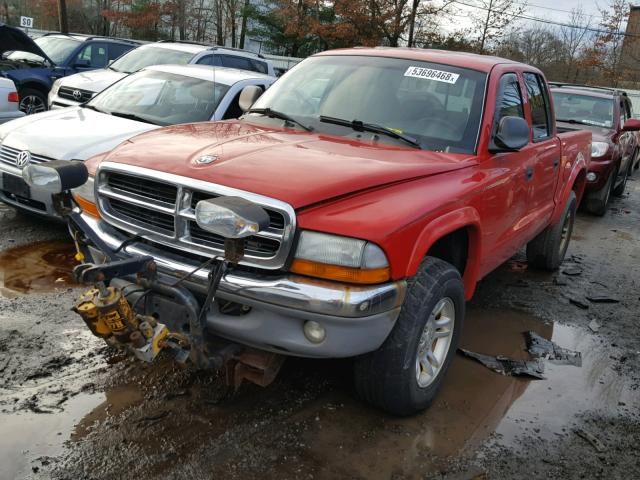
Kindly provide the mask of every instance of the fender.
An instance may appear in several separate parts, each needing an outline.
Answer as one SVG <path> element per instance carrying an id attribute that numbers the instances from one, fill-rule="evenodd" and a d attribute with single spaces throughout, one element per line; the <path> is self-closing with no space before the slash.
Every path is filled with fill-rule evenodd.
<path id="1" fill-rule="evenodd" d="M 579 152 L 576 157 L 576 162 L 566 162 L 563 178 L 564 185 L 551 217 L 549 224 L 554 225 L 560 220 L 570 193 L 574 188 L 574 186 L 580 174 L 586 175 L 587 165 L 583 154 Z M 579 205 L 585 189 L 586 181 L 582 181 L 575 192 L 578 204 Z"/>
<path id="2" fill-rule="evenodd" d="M 20 72 L 20 70 L 14 70 L 5 72 L 5 76 L 13 80 L 17 88 L 28 86 L 28 84 L 36 85 L 42 90 L 46 92 L 50 90 L 52 82 L 47 83 L 42 77 L 34 75 L 31 72 L 23 76 L 19 74 L 15 74 L 14 72 Z"/>
<path id="3" fill-rule="evenodd" d="M 417 238 L 407 266 L 406 276 L 410 277 L 416 274 L 420 264 L 431 247 L 441 238 L 461 228 L 469 228 L 469 235 L 468 256 L 463 277 L 466 299 L 469 300 L 473 295 L 478 280 L 480 265 L 480 248 L 481 244 L 480 225 L 480 216 L 474 208 L 468 206 L 447 213 L 436 218 L 427 224 L 422 230 Z"/>

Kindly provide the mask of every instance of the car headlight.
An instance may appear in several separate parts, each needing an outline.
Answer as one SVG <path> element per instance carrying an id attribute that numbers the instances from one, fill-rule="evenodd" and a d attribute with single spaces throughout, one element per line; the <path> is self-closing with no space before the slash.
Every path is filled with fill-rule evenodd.
<path id="1" fill-rule="evenodd" d="M 600 157 L 604 156 L 607 152 L 609 148 L 609 144 L 605 142 L 592 142 L 591 153 L 592 158 L 595 157 Z"/>
<path id="2" fill-rule="evenodd" d="M 51 90 L 50 89 L 50 94 L 54 96 L 57 95 L 61 85 L 62 79 L 57 79 L 53 84 Z"/>
<path id="3" fill-rule="evenodd" d="M 291 267 L 292 272 L 310 276 L 341 281 L 351 283 L 361 283 L 368 284 L 379 283 L 389 280 L 390 276 L 389 264 L 386 255 L 380 247 L 374 244 L 363 240 L 310 231 L 303 231 L 300 236 L 294 260 Z"/>
<path id="4" fill-rule="evenodd" d="M 229 239 L 236 239 L 248 237 L 268 228 L 269 222 L 269 216 L 262 207 L 241 197 L 219 197 L 211 199 L 202 200 L 197 203 L 195 210 L 195 216 L 198 226 L 205 230 Z"/>
<path id="5" fill-rule="evenodd" d="M 86 213 L 94 217 L 98 218 L 100 217 L 97 206 L 95 191 L 95 180 L 93 176 L 89 176 L 86 183 L 76 188 L 72 189 L 73 198 L 84 213 Z"/>

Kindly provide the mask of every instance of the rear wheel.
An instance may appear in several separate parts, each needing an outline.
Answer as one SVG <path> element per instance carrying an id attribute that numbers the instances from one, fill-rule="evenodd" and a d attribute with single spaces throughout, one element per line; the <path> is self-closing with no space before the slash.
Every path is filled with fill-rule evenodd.
<path id="1" fill-rule="evenodd" d="M 355 384 L 358 394 L 366 401 L 390 413 L 397 415 L 411 415 L 427 408 L 432 402 L 440 388 L 457 348 L 464 317 L 465 304 L 463 283 L 457 270 L 448 263 L 434 257 L 426 257 L 415 277 L 409 281 L 407 296 L 398 319 L 390 335 L 378 350 L 359 357 L 355 361 Z"/>
<path id="2" fill-rule="evenodd" d="M 600 190 L 593 192 L 588 192 L 585 194 L 584 205 L 586 210 L 591 213 L 598 216 L 602 216 L 606 213 L 607 207 L 611 193 L 614 180 L 617 175 L 617 172 L 613 172 L 608 178 L 606 183 Z"/>
<path id="3" fill-rule="evenodd" d="M 43 112 L 47 110 L 46 95 L 42 92 L 36 89 L 28 88 L 24 88 L 19 91 L 19 109 L 28 115 Z"/>
<path id="4" fill-rule="evenodd" d="M 550 225 L 527 245 L 526 253 L 528 262 L 535 267 L 547 270 L 556 270 L 562 263 L 566 254 L 570 241 L 575 220 L 577 202 L 575 192 L 571 191 L 562 218 L 554 225 Z"/>

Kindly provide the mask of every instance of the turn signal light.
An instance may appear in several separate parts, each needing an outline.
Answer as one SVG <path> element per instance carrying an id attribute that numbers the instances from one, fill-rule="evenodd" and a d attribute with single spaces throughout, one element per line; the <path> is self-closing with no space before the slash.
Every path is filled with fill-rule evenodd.
<path id="1" fill-rule="evenodd" d="M 19 97 L 17 92 L 12 92 L 8 94 L 8 102 L 13 103 L 18 103 L 19 101 Z"/>
<path id="2" fill-rule="evenodd" d="M 73 194 L 73 197 L 84 213 L 96 218 L 101 218 L 96 204 L 89 201 L 78 195 Z"/>
<path id="3" fill-rule="evenodd" d="M 292 263 L 290 270 L 291 272 L 303 275 L 320 278 L 334 280 L 347 283 L 366 284 L 374 284 L 386 282 L 390 279 L 390 270 L 388 267 L 372 269 L 364 269 L 324 264 L 307 260 L 295 259 Z"/>

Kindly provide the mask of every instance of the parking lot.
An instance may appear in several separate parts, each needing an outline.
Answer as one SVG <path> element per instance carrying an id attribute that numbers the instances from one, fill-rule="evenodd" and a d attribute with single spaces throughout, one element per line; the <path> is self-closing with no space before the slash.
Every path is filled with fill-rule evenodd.
<path id="1" fill-rule="evenodd" d="M 544 381 L 502 376 L 458 354 L 440 395 L 430 409 L 417 416 L 403 419 L 385 415 L 357 400 L 352 390 L 349 361 L 288 360 L 277 381 L 265 389 L 247 384 L 230 397 L 213 373 L 179 369 L 166 359 L 150 366 L 112 353 L 87 330 L 82 320 L 68 309 L 81 291 L 72 284 L 69 271 L 73 263 L 73 251 L 64 226 L 21 214 L 2 204 L 0 211 L 0 478 L 457 478 L 520 478 L 523 470 L 538 478 L 638 478 L 640 474 L 636 453 L 640 435 L 640 339 L 637 334 L 640 295 L 640 180 L 629 181 L 626 195 L 614 201 L 604 219 L 580 213 L 568 256 L 559 272 L 550 274 L 528 270 L 522 252 L 482 281 L 469 308 L 461 346 L 482 353 L 527 359 L 522 331 L 534 331 L 563 347 L 582 352 L 582 367 L 548 364 Z"/>

